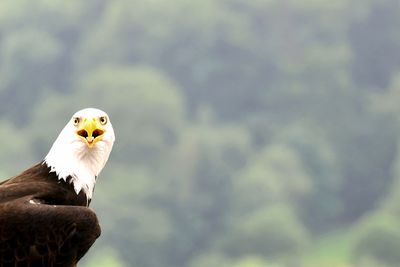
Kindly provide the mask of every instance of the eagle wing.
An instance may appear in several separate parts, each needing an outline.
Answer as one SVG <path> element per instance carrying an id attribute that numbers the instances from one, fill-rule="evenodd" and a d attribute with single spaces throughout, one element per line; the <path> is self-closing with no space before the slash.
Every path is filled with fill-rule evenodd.
<path id="1" fill-rule="evenodd" d="M 96 214 L 90 208 L 79 206 L 55 205 L 50 204 L 41 197 L 33 194 L 29 195 L 30 191 L 37 191 L 34 186 L 30 187 L 26 185 L 22 187 L 17 184 L 3 185 L 0 186 L 0 267 L 17 266 L 29 266 L 33 267 L 38 266 L 49 267 L 56 266 L 69 267 L 75 266 L 77 261 L 84 255 L 100 234 L 100 228 Z"/>

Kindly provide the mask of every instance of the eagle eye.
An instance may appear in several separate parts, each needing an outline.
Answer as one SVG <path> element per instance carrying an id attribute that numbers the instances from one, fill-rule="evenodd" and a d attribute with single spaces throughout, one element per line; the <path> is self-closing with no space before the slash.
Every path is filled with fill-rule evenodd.
<path id="1" fill-rule="evenodd" d="M 80 120 L 78 117 L 74 117 L 73 120 L 73 124 L 76 126 L 79 124 Z"/>
<path id="2" fill-rule="evenodd" d="M 107 122 L 107 117 L 105 116 L 101 116 L 99 119 L 99 120 L 102 125 L 105 125 Z"/>

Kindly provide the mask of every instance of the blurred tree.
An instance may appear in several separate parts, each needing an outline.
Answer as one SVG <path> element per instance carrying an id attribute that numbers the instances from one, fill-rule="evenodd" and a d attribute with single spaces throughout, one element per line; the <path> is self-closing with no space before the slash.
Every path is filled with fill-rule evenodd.
<path id="1" fill-rule="evenodd" d="M 277 143 L 271 146 L 267 146 L 260 154 L 256 155 L 240 173 L 238 178 L 234 182 L 235 202 L 236 206 L 235 213 L 241 214 L 259 210 L 277 201 L 292 204 L 294 204 L 303 196 L 309 193 L 312 185 L 310 178 L 299 158 L 296 152 L 284 144 Z"/>
<path id="2" fill-rule="evenodd" d="M 29 108 L 33 108 L 34 104 L 38 102 L 52 86 L 58 73 L 57 67 L 61 58 L 62 48 L 61 44 L 51 36 L 45 32 L 34 29 L 19 31 L 6 36 L 2 44 L 0 67 L 0 77 L 1 81 L 0 88 L 0 96 L 4 101 L 0 108 L 0 114 L 7 114 L 14 119 L 18 127 L 29 121 Z"/>
<path id="3" fill-rule="evenodd" d="M 175 231 L 169 242 L 169 246 L 165 249 L 171 260 L 171 266 L 183 265 L 187 266 L 193 256 L 206 251 L 224 236 L 233 202 L 231 178 L 235 172 L 245 164 L 250 150 L 248 133 L 243 129 L 234 125 L 226 126 L 215 125 L 210 121 L 206 120 L 186 129 L 182 134 L 181 142 L 177 148 L 176 154 L 168 162 L 167 172 L 162 175 L 170 181 L 170 190 L 163 200 L 165 208 L 169 209 L 174 221 Z"/>
<path id="4" fill-rule="evenodd" d="M 165 193 L 165 182 L 161 176 L 154 180 L 147 169 L 135 170 L 120 165 L 108 170 L 102 174 L 103 179 L 97 187 L 98 191 L 96 194 L 97 203 L 92 204 L 94 208 L 98 207 L 98 214 L 102 223 L 103 231 L 102 239 L 98 241 L 100 246 L 108 246 L 112 244 L 119 258 L 120 258 L 130 266 L 132 264 L 139 266 L 171 266 L 165 261 L 169 258 L 164 252 L 165 248 L 170 245 L 169 240 L 173 230 L 175 230 L 171 216 L 166 209 L 163 209 L 153 201 Z"/>
<path id="5" fill-rule="evenodd" d="M 272 263 L 267 262 L 259 257 L 251 256 L 240 258 L 237 260 L 232 259 L 228 259 L 219 255 L 210 254 L 206 254 L 193 262 L 189 267 L 205 267 L 203 266 L 212 267 L 280 267 L 284 265 Z"/>
<path id="6" fill-rule="evenodd" d="M 360 19 L 354 21 L 350 24 L 349 37 L 354 53 L 354 58 L 352 66 L 352 73 L 355 81 L 362 87 L 370 89 L 383 90 L 389 86 L 393 74 L 398 71 L 400 64 L 400 59 L 398 52 L 400 49 L 400 39 L 397 33 L 397 26 L 400 22 L 399 4 L 398 1 L 388 0 L 383 1 L 374 1 L 370 8 L 368 15 Z"/>
<path id="7" fill-rule="evenodd" d="M 298 221 L 295 215 L 291 209 L 284 206 L 275 205 L 275 206 L 257 210 L 241 217 L 232 222 L 233 225 L 231 231 L 226 237 L 225 249 L 230 257 L 237 258 L 243 257 L 247 255 L 255 255 L 259 257 L 271 260 L 280 260 L 284 259 L 286 261 L 296 259 L 307 244 L 307 235 L 302 225 Z"/>
<path id="8" fill-rule="evenodd" d="M 21 166 L 26 166 L 33 165 L 35 162 L 32 156 L 32 152 L 29 146 L 30 139 L 25 137 L 25 135 L 23 131 L 13 125 L 8 121 L 0 120 L 0 145 L 1 149 L 0 158 L 0 182 L 5 179 L 13 175 L 17 174 L 17 172 L 21 171 Z"/>
<path id="9" fill-rule="evenodd" d="M 90 257 L 90 252 L 84 256 L 86 257 L 81 261 L 81 265 L 83 265 L 89 267 L 121 267 L 128 266 L 119 260 L 114 249 L 110 248 L 106 249 L 101 249 L 101 253 L 98 253 L 97 257 Z"/>
<path id="10" fill-rule="evenodd" d="M 375 260 L 379 263 L 383 263 L 387 266 L 397 266 L 400 259 L 398 252 L 400 248 L 400 232 L 398 228 L 399 220 L 387 214 L 378 214 L 380 213 L 367 217 L 359 226 L 358 233 L 358 237 L 355 242 L 354 249 L 354 253 L 355 261 L 363 261 L 365 258 Z"/>
<path id="11" fill-rule="evenodd" d="M 309 230 L 315 233 L 322 233 L 328 229 L 331 229 L 337 222 L 344 209 L 342 200 L 340 198 L 338 193 L 342 183 L 340 172 L 337 168 L 338 164 L 337 156 L 334 149 L 328 139 L 325 129 L 311 121 L 307 121 L 303 120 L 287 127 L 275 137 L 274 144 L 278 141 L 283 143 L 290 147 L 300 160 L 303 170 L 310 180 L 310 190 L 305 194 L 300 194 L 294 205 L 299 212 L 299 216 L 303 221 Z"/>
<path id="12" fill-rule="evenodd" d="M 260 258 L 252 256 L 251 256 L 243 259 L 241 259 L 233 263 L 231 266 L 236 267 L 279 267 L 284 266 L 280 264 L 270 263 L 265 261 Z"/>

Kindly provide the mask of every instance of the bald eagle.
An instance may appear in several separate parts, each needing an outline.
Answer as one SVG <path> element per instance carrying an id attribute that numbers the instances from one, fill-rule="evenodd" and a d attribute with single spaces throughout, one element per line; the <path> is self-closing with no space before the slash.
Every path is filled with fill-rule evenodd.
<path id="1" fill-rule="evenodd" d="M 0 183 L 0 267 L 14 266 L 41 267 L 70 267 L 75 266 L 99 236 L 101 232 L 97 217 L 93 210 L 88 208 L 91 201 L 96 179 L 109 157 L 115 138 L 113 128 L 107 114 L 99 109 L 89 108 L 76 112 L 60 133 L 44 160 L 19 174 Z"/>

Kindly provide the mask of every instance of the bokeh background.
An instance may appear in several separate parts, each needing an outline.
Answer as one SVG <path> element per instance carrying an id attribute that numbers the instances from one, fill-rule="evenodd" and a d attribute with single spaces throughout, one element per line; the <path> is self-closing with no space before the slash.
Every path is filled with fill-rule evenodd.
<path id="1" fill-rule="evenodd" d="M 76 110 L 92 105 L 109 112 L 117 137 L 110 161 L 99 178 L 92 206 L 100 217 L 103 233 L 80 266 L 91 267 L 368 267 L 400 266 L 400 156 L 399 152 L 400 78 L 400 2 L 395 0 L 127 0 L 1 0 L 0 7 L 0 173 L 4 179 L 43 159 L 59 132 Z"/>

